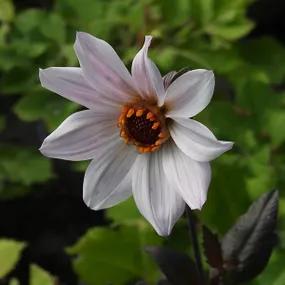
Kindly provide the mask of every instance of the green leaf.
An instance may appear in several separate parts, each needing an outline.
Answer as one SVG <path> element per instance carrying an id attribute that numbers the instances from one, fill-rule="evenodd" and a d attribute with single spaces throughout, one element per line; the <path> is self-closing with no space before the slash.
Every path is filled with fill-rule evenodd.
<path id="1" fill-rule="evenodd" d="M 43 35 L 47 38 L 51 40 L 53 40 L 59 43 L 64 43 L 66 38 L 65 23 L 61 16 L 53 13 L 48 15 L 44 18 L 44 22 L 42 24 L 40 28 Z"/>
<path id="2" fill-rule="evenodd" d="M 245 208 L 250 203 L 249 194 L 245 191 L 246 187 L 246 182 L 247 168 L 242 163 L 241 157 L 239 155 L 229 154 L 225 154 L 213 163 L 212 169 L 213 173 L 213 177 L 208 194 L 208 198 L 202 212 L 201 212 L 204 223 L 208 226 L 220 233 L 225 232 Z M 221 215 L 221 205 L 226 205 L 227 213 L 226 215 Z M 234 200 L 232 199 L 234 194 Z"/>
<path id="3" fill-rule="evenodd" d="M 259 146 L 258 148 L 256 147 L 254 151 L 247 156 L 244 162 L 248 167 L 250 171 L 250 176 L 246 178 L 246 187 L 248 192 L 254 200 L 256 198 L 262 193 L 263 193 L 269 189 L 273 189 L 276 184 L 276 174 L 272 166 L 270 161 L 271 159 L 271 155 L 269 146 L 262 146 L 264 147 Z"/>
<path id="4" fill-rule="evenodd" d="M 81 172 L 85 172 L 90 162 L 88 161 L 75 161 L 77 162 L 73 162 L 72 165 L 72 169 L 75 171 Z"/>
<path id="5" fill-rule="evenodd" d="M 108 209 L 107 210 L 107 217 L 111 219 L 116 223 L 120 224 L 132 221 L 134 221 L 142 219 L 142 217 L 138 210 L 134 201 L 133 198 L 129 198 L 129 199 L 115 206 Z"/>
<path id="6" fill-rule="evenodd" d="M 236 40 L 246 35 L 253 29 L 254 25 L 252 21 L 243 19 L 243 21 L 235 23 L 224 25 L 215 24 L 207 26 L 206 31 L 212 35 L 218 36 L 229 41 Z"/>
<path id="7" fill-rule="evenodd" d="M 285 74 L 285 65 L 280 63 L 285 61 L 285 50 L 284 46 L 275 39 L 267 37 L 260 38 L 248 41 L 239 45 L 241 54 L 245 61 L 249 64 L 257 68 L 261 69 L 265 71 L 267 75 L 273 83 L 277 83 L 281 82 L 284 78 Z"/>
<path id="8" fill-rule="evenodd" d="M 31 122 L 36 120 L 43 119 L 46 124 L 50 130 L 55 128 L 70 114 L 77 109 L 77 105 L 63 98 L 56 94 L 51 93 L 42 89 L 31 94 L 23 96 L 17 103 L 14 107 L 14 112 L 18 115 L 20 119 Z"/>
<path id="9" fill-rule="evenodd" d="M 224 49 L 210 50 L 209 51 L 209 47 L 205 46 L 206 47 L 199 47 L 194 51 L 189 51 L 192 55 L 196 54 L 196 60 L 198 64 L 198 68 L 204 67 L 210 69 L 211 69 L 220 74 L 227 74 L 233 70 L 234 70 L 240 67 L 242 63 L 242 60 L 239 55 L 237 50 L 232 48 L 233 49 L 222 50 Z M 191 59 L 191 56 L 188 58 Z M 200 61 L 199 59 L 200 56 Z"/>
<path id="10" fill-rule="evenodd" d="M 222 138 L 233 141 L 237 142 L 242 141 L 247 128 L 248 128 L 248 121 L 237 112 L 232 104 L 227 101 L 217 101 L 211 103 L 206 110 L 199 114 L 197 118 L 198 121 L 202 122 L 213 131 L 213 133 L 222 139 Z"/>
<path id="11" fill-rule="evenodd" d="M 6 72 L 10 71 L 13 68 L 24 65 L 27 65 L 28 63 L 27 59 L 25 59 L 20 56 L 16 54 L 14 50 L 12 50 L 11 45 L 7 46 L 1 46 L 0 44 L 0 69 Z"/>
<path id="12" fill-rule="evenodd" d="M 265 129 L 266 133 L 270 135 L 273 145 L 273 146 L 277 147 L 281 145 L 281 144 L 285 142 L 285 132 L 281 131 L 284 127 L 285 123 L 285 110 L 281 109 L 280 110 L 276 109 L 278 110 L 273 110 L 270 112 L 268 112 L 267 117 Z"/>
<path id="13" fill-rule="evenodd" d="M 62 54 L 66 60 L 67 66 L 76 66 L 78 64 L 78 60 L 76 56 L 74 51 L 73 44 L 67 44 L 62 46 Z"/>
<path id="14" fill-rule="evenodd" d="M 3 94 L 23 94 L 23 92 L 26 92 L 31 89 L 31 86 L 34 86 L 36 78 L 35 75 L 33 68 L 37 68 L 35 66 L 31 66 L 28 70 L 21 65 L 21 68 L 14 68 L 4 73 L 2 77 L 0 77 L 1 92 L 3 92 Z M 14 66 L 13 66 L 15 62 L 14 61 L 10 67 L 16 67 Z M 21 62 L 24 63 L 24 61 Z"/>
<path id="15" fill-rule="evenodd" d="M 215 17 L 218 22 L 228 23 L 240 17 L 245 15 L 249 6 L 254 0 L 237 0 L 233 1 L 223 0 L 216 0 L 215 3 Z"/>
<path id="16" fill-rule="evenodd" d="M 30 267 L 30 278 L 29 285 L 55 285 L 56 283 L 56 281 L 54 277 L 48 273 L 48 272 L 37 265 L 36 264 L 32 264 Z"/>
<path id="17" fill-rule="evenodd" d="M 243 82 L 242 78 L 239 82 L 236 79 L 234 84 L 236 93 L 235 100 L 238 105 L 239 111 L 243 117 L 243 121 L 247 120 L 248 126 L 253 130 L 259 134 L 261 133 L 267 136 L 278 129 L 282 120 L 282 116 L 275 116 L 279 118 L 274 118 L 274 114 L 276 109 L 281 111 L 280 106 L 282 102 L 282 94 L 274 91 L 267 83 L 251 78 L 251 75 L 246 76 L 246 71 L 244 75 L 245 80 Z M 273 128 L 270 127 L 272 122 L 276 119 L 278 127 L 272 126 Z M 282 134 L 279 134 L 280 138 L 282 137 Z M 270 120 L 271 116 L 273 120 Z"/>
<path id="18" fill-rule="evenodd" d="M 14 278 L 13 278 L 9 281 L 9 285 L 20 285 L 20 283 L 18 279 Z"/>
<path id="19" fill-rule="evenodd" d="M 206 24 L 207 24 L 210 19 L 212 18 L 213 8 L 213 4 L 214 4 L 213 0 L 207 0 L 203 1 L 195 0 L 191 0 L 190 2 L 189 0 L 190 8 L 190 18 L 194 20 L 196 25 L 200 27 L 201 28 Z"/>
<path id="20" fill-rule="evenodd" d="M 47 181 L 53 177 L 51 165 L 51 161 L 41 155 L 41 153 L 36 149 L 25 147 L 19 147 L 11 145 L 6 145 L 2 144 L 0 147 L 0 168 L 6 179 L 13 182 L 19 182 L 25 185 L 30 185 L 34 183 L 38 183 Z M 13 157 L 13 159 L 10 158 Z"/>
<path id="21" fill-rule="evenodd" d="M 186 21 L 189 16 L 189 9 L 191 4 L 190 1 L 181 0 L 177 0 L 174 6 L 172 0 L 163 0 L 165 1 L 160 1 L 156 2 L 160 5 L 161 16 L 165 21 L 167 23 L 173 26 L 179 25 L 182 21 Z"/>
<path id="22" fill-rule="evenodd" d="M 22 12 L 18 14 L 15 22 L 16 28 L 24 34 L 25 34 L 39 28 L 40 27 L 40 23 L 44 20 L 46 15 L 45 11 L 38 9 L 27 9 L 22 11 Z"/>
<path id="23" fill-rule="evenodd" d="M 15 54 L 12 54 L 17 58 L 25 57 L 26 58 L 36 58 L 40 56 L 46 51 L 48 46 L 43 42 L 31 41 L 27 40 L 20 38 L 22 39 L 17 39 L 13 41 L 9 47 L 8 46 L 10 53 L 11 51 Z"/>
<path id="24" fill-rule="evenodd" d="M 1 21 L 5 22 L 9 22 L 13 20 L 15 15 L 14 6 L 12 0 L 0 0 L 0 23 Z"/>
<path id="25" fill-rule="evenodd" d="M 1 201 L 6 201 L 18 198 L 27 195 L 33 189 L 30 187 L 22 185 L 24 184 L 12 182 L 7 180 L 4 173 L 2 172 L 2 175 L 5 177 L 0 177 L 0 197 Z M 1 167 L 0 168 L 2 170 Z"/>
<path id="26" fill-rule="evenodd" d="M 99 19 L 104 15 L 105 17 L 106 13 L 107 9 L 103 10 L 105 6 L 103 1 L 83 0 L 81 2 L 79 6 L 77 0 L 66 0 L 64 1 L 58 1 L 58 8 L 60 12 L 61 12 L 67 16 L 72 16 L 74 17 L 72 18 L 79 19 L 81 24 L 85 22 L 86 23 L 87 22 L 94 21 L 94 19 Z"/>
<path id="27" fill-rule="evenodd" d="M 197 1 L 196 7 L 199 7 L 202 24 L 204 26 L 212 20 L 214 15 L 213 13 L 214 11 L 214 0 L 206 0 L 202 1 L 196 0 L 192 0 L 192 2 Z M 195 12 L 194 10 L 193 12 Z"/>
<path id="28" fill-rule="evenodd" d="M 157 272 L 154 265 L 144 251 L 144 246 L 149 245 L 160 244 L 161 240 L 148 225 L 142 222 L 140 223 L 125 225 L 118 228 L 94 228 L 89 230 L 86 235 L 81 238 L 75 245 L 68 249 L 69 254 L 77 256 L 73 263 L 76 272 L 82 281 L 90 285 L 106 285 L 112 283 L 118 285 L 124 284 L 128 281 L 139 279 L 144 279 L 148 281 L 152 281 L 156 280 Z"/>
<path id="29" fill-rule="evenodd" d="M 20 242 L 8 239 L 0 239 L 0 278 L 2 278 L 6 276 L 9 272 L 13 270 L 17 263 L 21 255 L 22 250 L 24 249 L 26 245 L 24 242 Z"/>
<path id="30" fill-rule="evenodd" d="M 279 94 L 273 92 L 269 85 L 263 82 L 251 79 L 251 80 L 246 81 L 242 84 L 236 88 L 237 101 L 241 107 L 243 107 L 250 111 L 253 114 L 261 118 L 263 117 L 263 115 L 273 108 L 278 107 L 278 104 L 280 104 L 280 98 Z"/>

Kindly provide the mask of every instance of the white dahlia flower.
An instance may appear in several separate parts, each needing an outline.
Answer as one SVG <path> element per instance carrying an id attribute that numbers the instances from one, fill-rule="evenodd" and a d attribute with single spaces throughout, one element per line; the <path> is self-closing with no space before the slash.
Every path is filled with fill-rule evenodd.
<path id="1" fill-rule="evenodd" d="M 107 42 L 85 33 L 78 32 L 74 47 L 81 67 L 52 67 L 40 71 L 39 75 L 42 86 L 87 108 L 70 116 L 53 132 L 45 139 L 40 149 L 45 156 L 73 161 L 92 160 L 86 171 L 83 186 L 83 200 L 92 209 L 97 210 L 114 206 L 132 195 L 140 212 L 150 223 L 159 235 L 169 235 L 175 223 L 182 214 L 187 203 L 191 209 L 200 209 L 205 202 L 211 177 L 210 161 L 232 148 L 233 142 L 219 141 L 208 128 L 191 118 L 203 110 L 211 100 L 214 88 L 214 75 L 212 71 L 200 69 L 186 72 L 180 76 L 171 73 L 163 78 L 155 64 L 147 56 L 152 37 L 146 35 L 144 45 L 132 61 L 131 75 L 114 50 Z"/>

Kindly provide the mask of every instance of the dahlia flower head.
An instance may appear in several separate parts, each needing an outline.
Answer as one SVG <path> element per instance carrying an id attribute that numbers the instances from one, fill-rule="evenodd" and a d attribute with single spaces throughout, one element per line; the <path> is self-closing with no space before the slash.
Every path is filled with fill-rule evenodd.
<path id="1" fill-rule="evenodd" d="M 192 209 L 201 209 L 206 200 L 211 174 L 210 161 L 232 148 L 232 142 L 218 140 L 208 128 L 192 118 L 204 109 L 209 103 L 213 94 L 215 81 L 213 71 L 201 69 L 188 71 L 179 76 L 173 71 L 162 77 L 158 68 L 148 56 L 148 51 L 152 37 L 146 36 L 143 46 L 134 57 L 130 73 L 112 47 L 106 42 L 87 33 L 77 32 L 74 48 L 81 67 L 50 67 L 39 71 L 40 80 L 43 87 L 87 108 L 71 115 L 54 131 L 45 139 L 40 150 L 46 157 L 75 161 L 92 160 L 85 173 L 83 187 L 83 198 L 88 207 L 95 210 L 111 207 L 127 199 L 132 195 L 139 211 L 149 222 L 159 235 L 165 236 L 169 235 L 174 225 L 184 211 L 186 204 Z"/>

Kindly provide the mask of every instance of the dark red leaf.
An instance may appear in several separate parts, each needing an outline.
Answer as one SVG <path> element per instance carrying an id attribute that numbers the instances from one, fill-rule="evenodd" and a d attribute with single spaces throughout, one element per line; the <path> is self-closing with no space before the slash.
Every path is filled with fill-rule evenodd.
<path id="1" fill-rule="evenodd" d="M 203 242 L 204 252 L 207 259 L 208 264 L 212 267 L 218 269 L 219 271 L 223 271 L 223 260 L 221 246 L 217 235 L 213 233 L 205 226 L 203 226 Z"/>
<path id="2" fill-rule="evenodd" d="M 264 194 L 252 204 L 246 213 L 240 217 L 236 223 L 227 233 L 223 239 L 222 244 L 223 257 L 225 270 L 231 273 L 232 278 L 237 282 L 244 282 L 252 279 L 258 275 L 266 266 L 270 257 L 273 248 L 277 241 L 277 237 L 275 232 L 277 220 L 278 204 L 278 191 L 273 191 Z"/>
<path id="3" fill-rule="evenodd" d="M 147 247 L 146 250 L 153 258 L 156 262 L 168 280 L 172 285 L 203 285 L 199 281 L 199 276 L 196 267 L 195 263 L 191 260 L 189 256 L 183 253 L 178 252 L 168 248 L 157 247 L 151 246 L 153 247 Z"/>

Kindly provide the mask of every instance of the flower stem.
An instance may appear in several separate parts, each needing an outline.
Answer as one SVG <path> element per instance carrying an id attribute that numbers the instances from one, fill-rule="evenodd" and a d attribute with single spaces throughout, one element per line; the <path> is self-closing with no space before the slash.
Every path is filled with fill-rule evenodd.
<path id="1" fill-rule="evenodd" d="M 191 239 L 193 247 L 194 255 L 195 260 L 198 272 L 198 273 L 200 277 L 201 284 L 204 284 L 204 274 L 201 257 L 198 241 L 197 234 L 194 217 L 193 211 L 188 207 L 190 206 L 186 206 L 186 211 L 188 218 L 188 225 Z"/>

